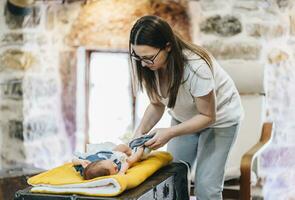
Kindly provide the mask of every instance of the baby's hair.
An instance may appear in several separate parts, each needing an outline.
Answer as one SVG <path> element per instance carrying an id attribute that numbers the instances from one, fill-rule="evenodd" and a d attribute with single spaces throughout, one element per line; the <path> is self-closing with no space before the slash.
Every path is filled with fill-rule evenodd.
<path id="1" fill-rule="evenodd" d="M 84 169 L 83 178 L 86 180 L 92 179 L 97 177 L 110 175 L 110 173 L 108 169 L 104 168 L 101 164 L 101 159 L 100 161 L 96 161 L 91 163 Z"/>

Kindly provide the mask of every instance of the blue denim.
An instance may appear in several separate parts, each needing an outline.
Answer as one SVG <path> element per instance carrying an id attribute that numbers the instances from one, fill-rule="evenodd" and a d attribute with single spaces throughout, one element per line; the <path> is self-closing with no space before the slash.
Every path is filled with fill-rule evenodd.
<path id="1" fill-rule="evenodd" d="M 237 124 L 230 127 L 222 128 L 208 128 L 196 133 L 176 137 L 170 140 L 168 144 L 167 151 L 173 155 L 175 163 L 181 160 L 187 162 L 192 166 L 196 160 L 195 185 L 195 190 L 194 192 L 198 200 L 222 200 L 222 194 L 224 178 L 225 167 L 229 152 L 233 143 L 234 143 L 238 130 L 239 125 Z M 174 125 L 181 123 L 173 119 L 171 124 Z"/>
<path id="2" fill-rule="evenodd" d="M 143 135 L 142 137 L 136 138 L 129 143 L 129 147 L 132 149 L 139 147 L 145 147 L 144 144 L 146 142 L 151 139 L 154 135 L 155 134 L 150 134 L 152 135 Z"/>
<path id="3" fill-rule="evenodd" d="M 148 135 L 143 135 L 142 137 L 136 138 L 129 143 L 129 147 L 131 148 L 133 153 L 136 152 L 139 147 L 143 147 L 144 149 L 144 150 L 143 154 L 141 158 L 144 159 L 146 158 L 151 151 L 151 149 L 146 147 L 145 147 L 144 143 L 151 139 L 155 134 L 152 134 Z"/>

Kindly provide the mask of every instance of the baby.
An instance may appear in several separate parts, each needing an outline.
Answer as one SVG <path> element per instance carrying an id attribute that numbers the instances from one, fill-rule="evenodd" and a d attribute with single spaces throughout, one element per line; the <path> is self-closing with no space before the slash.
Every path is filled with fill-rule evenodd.
<path id="1" fill-rule="evenodd" d="M 100 151 L 90 155 L 84 157 L 74 158 L 72 161 L 77 172 L 78 170 L 85 180 L 87 180 L 102 176 L 112 175 L 117 174 L 125 174 L 128 168 L 129 168 L 136 162 L 141 160 L 145 154 L 150 152 L 150 149 L 144 147 L 144 143 L 153 137 L 153 135 L 147 135 L 137 138 L 131 141 L 128 146 L 124 144 L 120 144 L 118 145 L 110 151 Z"/>

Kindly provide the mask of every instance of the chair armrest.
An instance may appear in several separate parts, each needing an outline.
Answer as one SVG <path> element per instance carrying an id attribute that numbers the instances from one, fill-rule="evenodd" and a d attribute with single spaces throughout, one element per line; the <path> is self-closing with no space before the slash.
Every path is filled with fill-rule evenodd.
<path id="1" fill-rule="evenodd" d="M 251 193 L 251 170 L 254 158 L 266 148 L 267 144 L 269 144 L 271 140 L 273 127 L 273 123 L 264 123 L 263 126 L 261 136 L 259 142 L 256 144 L 245 153 L 242 158 L 241 162 L 240 171 L 241 169 L 240 186 L 240 195 L 241 199 L 250 199 Z"/>

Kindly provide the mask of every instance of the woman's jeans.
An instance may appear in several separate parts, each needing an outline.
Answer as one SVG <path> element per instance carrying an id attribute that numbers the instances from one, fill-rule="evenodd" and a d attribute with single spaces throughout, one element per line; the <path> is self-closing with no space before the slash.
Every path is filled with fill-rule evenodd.
<path id="1" fill-rule="evenodd" d="M 176 137 L 170 140 L 168 144 L 167 151 L 171 153 L 174 157 L 174 161 L 177 162 L 180 160 L 187 162 L 192 166 L 195 160 L 197 159 L 197 162 L 195 176 L 195 194 L 198 200 L 222 200 L 222 194 L 226 161 L 231 147 L 236 137 L 239 128 L 238 124 L 232 126 L 224 128 L 208 128 L 196 133 Z M 173 118 L 171 124 L 174 125 L 181 123 L 174 119 Z"/>

